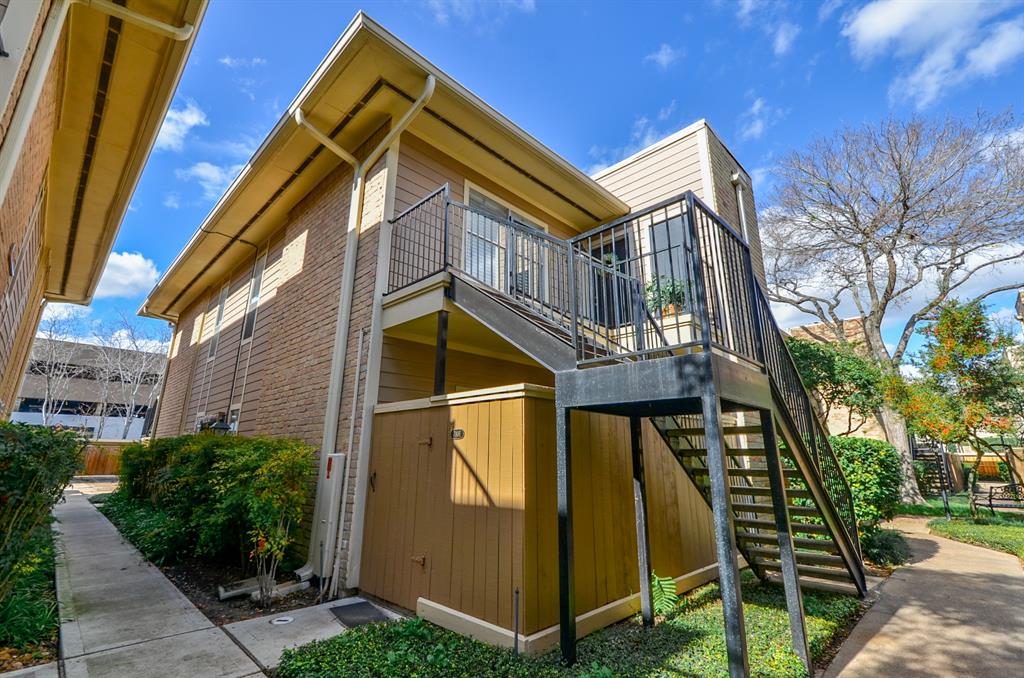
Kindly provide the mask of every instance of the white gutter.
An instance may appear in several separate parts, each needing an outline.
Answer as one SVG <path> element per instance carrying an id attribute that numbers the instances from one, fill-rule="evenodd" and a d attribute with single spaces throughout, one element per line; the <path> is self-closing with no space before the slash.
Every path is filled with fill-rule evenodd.
<path id="1" fill-rule="evenodd" d="M 314 562 L 320 550 L 333 558 L 336 527 L 339 481 L 339 476 L 332 471 L 328 477 L 329 457 L 337 452 L 338 427 L 347 354 L 347 343 L 355 278 L 355 270 L 363 203 L 365 195 L 365 176 L 379 158 L 407 127 L 412 120 L 426 105 L 434 93 L 436 82 L 434 75 L 428 75 L 422 93 L 409 109 L 365 159 L 360 161 L 311 124 L 305 117 L 300 105 L 295 108 L 293 118 L 298 126 L 307 130 L 320 143 L 353 167 L 353 175 L 345 255 L 337 316 L 321 450 L 320 466 L 313 520 L 313 534 L 310 542 L 308 562 Z M 348 477 L 351 455 L 347 453 L 341 477 Z M 327 571 L 334 569 L 332 563 L 321 565 Z M 326 572 L 318 572 L 322 578 Z"/>
<path id="2" fill-rule="evenodd" d="M 109 0 L 56 0 L 43 27 L 40 38 L 32 55 L 32 61 L 0 152 L 0 206 L 4 201 L 33 115 L 35 111 L 66 19 L 72 5 L 78 4 L 87 6 L 100 12 L 118 18 L 164 37 L 177 41 L 189 40 L 194 32 L 194 25 L 188 24 L 178 27 L 155 20 L 138 12 L 115 4 Z"/>
<path id="3" fill-rule="evenodd" d="M 731 181 L 733 185 L 741 229 L 741 233 L 745 242 L 749 243 L 749 237 L 745 210 L 744 193 L 742 181 L 742 177 L 739 172 L 732 174 Z"/>

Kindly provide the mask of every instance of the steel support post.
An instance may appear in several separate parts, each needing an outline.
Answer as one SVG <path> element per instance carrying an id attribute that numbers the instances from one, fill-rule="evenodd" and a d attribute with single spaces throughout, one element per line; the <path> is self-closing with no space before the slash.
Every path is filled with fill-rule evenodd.
<path id="1" fill-rule="evenodd" d="M 730 494 L 728 484 L 727 461 L 721 417 L 721 410 L 714 384 L 709 375 L 702 398 L 702 406 L 707 454 L 707 467 L 709 475 L 720 584 L 724 616 L 730 678 L 744 678 L 749 676 L 747 648 L 741 591 Z"/>
<path id="2" fill-rule="evenodd" d="M 437 329 L 435 349 L 434 382 L 434 395 L 444 395 L 446 391 L 446 372 L 447 350 L 448 320 L 448 311 L 440 310 L 437 314 Z"/>
<path id="3" fill-rule="evenodd" d="M 651 628 L 654 624 L 653 602 L 651 586 L 650 544 L 647 520 L 647 505 L 642 440 L 641 418 L 637 416 L 630 416 L 630 423 L 634 503 L 636 526 L 640 599 L 643 623 L 646 628 Z"/>
<path id="4" fill-rule="evenodd" d="M 563 662 L 569 667 L 576 662 L 576 623 L 573 544 L 570 410 L 556 405 L 556 452 L 559 576 L 560 643 Z"/>
<path id="5" fill-rule="evenodd" d="M 776 436 L 773 415 L 770 410 L 761 410 L 760 413 L 768 477 L 779 549 L 779 556 L 794 650 L 803 662 L 808 676 L 814 676 L 814 668 L 807 638 L 804 610 L 789 516 L 787 508 L 786 483 Z"/>

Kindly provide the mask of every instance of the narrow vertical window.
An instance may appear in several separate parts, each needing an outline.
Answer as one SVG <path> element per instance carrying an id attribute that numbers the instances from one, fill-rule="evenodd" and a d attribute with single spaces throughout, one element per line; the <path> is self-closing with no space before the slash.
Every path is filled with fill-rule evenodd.
<path id="1" fill-rule="evenodd" d="M 229 286 L 225 285 L 222 289 L 219 296 L 213 334 L 211 338 L 208 356 L 208 360 L 212 360 L 215 356 L 219 340 L 219 336 L 223 320 L 226 302 L 229 290 Z"/>
<path id="2" fill-rule="evenodd" d="M 256 320 L 262 282 L 266 261 L 266 255 L 264 255 L 257 260 L 253 273 L 250 288 L 250 292 L 243 325 L 242 341 L 250 340 L 253 337 Z"/>

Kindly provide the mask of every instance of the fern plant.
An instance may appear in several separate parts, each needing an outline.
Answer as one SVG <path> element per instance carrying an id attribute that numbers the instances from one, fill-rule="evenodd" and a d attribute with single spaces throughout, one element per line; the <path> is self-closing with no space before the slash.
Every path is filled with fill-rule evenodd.
<path id="1" fill-rule="evenodd" d="M 656 615 L 661 616 L 665 616 L 675 609 L 679 601 L 675 582 L 673 578 L 669 577 L 658 577 L 656 573 L 652 572 L 651 579 L 651 586 L 653 602 L 653 608 Z"/>

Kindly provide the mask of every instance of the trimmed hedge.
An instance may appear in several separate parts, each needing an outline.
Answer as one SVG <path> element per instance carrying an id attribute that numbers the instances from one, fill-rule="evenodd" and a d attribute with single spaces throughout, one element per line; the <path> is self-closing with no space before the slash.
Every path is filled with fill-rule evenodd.
<path id="1" fill-rule="evenodd" d="M 81 468 L 85 440 L 73 431 L 6 422 L 0 422 L 0 602 L 4 601 L 14 588 L 18 575 L 25 569 L 19 566 L 27 559 L 32 558 L 35 541 L 31 538 L 40 526 L 47 524 L 51 510 L 76 472 Z"/>
<path id="2" fill-rule="evenodd" d="M 873 439 L 842 436 L 832 436 L 830 441 L 851 489 L 856 514 L 862 538 L 878 530 L 878 523 L 893 518 L 900 504 L 900 490 L 903 474 L 899 452 L 889 443 Z"/>
<path id="3" fill-rule="evenodd" d="M 171 563 L 187 555 L 214 561 L 235 563 L 249 561 L 261 547 L 271 542 L 283 553 L 294 527 L 301 522 L 301 507 L 311 490 L 314 469 L 312 448 L 297 440 L 202 434 L 156 439 L 146 444 L 131 444 L 122 450 L 120 487 L 105 502 L 101 509 L 146 558 L 157 564 Z"/>

